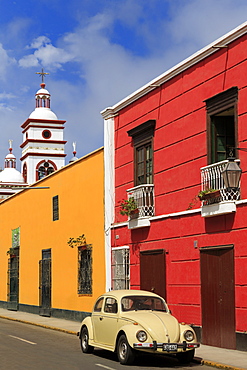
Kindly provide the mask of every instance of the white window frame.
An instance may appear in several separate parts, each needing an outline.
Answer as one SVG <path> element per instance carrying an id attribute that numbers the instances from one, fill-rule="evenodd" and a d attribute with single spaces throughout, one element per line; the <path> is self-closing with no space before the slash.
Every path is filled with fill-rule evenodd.
<path id="1" fill-rule="evenodd" d="M 130 265 L 129 250 L 129 246 L 119 246 L 121 247 L 116 247 L 112 248 L 112 290 L 130 289 Z M 120 261 L 120 262 L 115 259 L 115 255 L 117 251 L 122 252 L 122 256 L 119 252 L 118 255 L 120 258 L 122 257 L 122 261 Z"/>

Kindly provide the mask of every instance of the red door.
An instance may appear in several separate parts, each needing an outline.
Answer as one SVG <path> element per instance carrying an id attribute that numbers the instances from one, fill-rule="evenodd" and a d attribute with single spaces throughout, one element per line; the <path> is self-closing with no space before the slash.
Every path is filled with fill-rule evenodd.
<path id="1" fill-rule="evenodd" d="M 200 259 L 201 263 L 201 291 L 202 313 L 202 343 L 204 344 L 231 349 L 236 349 L 235 318 L 235 293 L 234 289 L 235 285 L 234 280 L 234 251 L 233 247 L 222 247 L 215 248 L 206 248 L 201 251 Z"/>
<path id="2" fill-rule="evenodd" d="M 165 250 L 161 249 L 157 250 L 153 250 L 145 251 L 140 253 L 140 288 L 143 290 L 151 291 L 165 298 L 166 298 L 166 271 L 165 254 Z"/>

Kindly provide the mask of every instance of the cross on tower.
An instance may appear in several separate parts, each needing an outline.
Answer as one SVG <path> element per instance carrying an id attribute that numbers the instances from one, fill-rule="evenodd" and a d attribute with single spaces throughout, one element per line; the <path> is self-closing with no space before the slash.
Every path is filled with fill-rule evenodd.
<path id="1" fill-rule="evenodd" d="M 9 139 L 9 148 L 12 148 L 12 144 L 13 140 Z"/>
<path id="2" fill-rule="evenodd" d="M 9 142 L 9 152 L 12 153 L 12 144 L 13 140 L 10 139 Z"/>
<path id="3" fill-rule="evenodd" d="M 41 75 L 42 79 L 42 83 L 44 83 L 44 77 L 45 75 L 49 75 L 49 73 L 45 73 L 43 68 L 42 67 L 42 72 L 37 72 L 35 73 Z"/>

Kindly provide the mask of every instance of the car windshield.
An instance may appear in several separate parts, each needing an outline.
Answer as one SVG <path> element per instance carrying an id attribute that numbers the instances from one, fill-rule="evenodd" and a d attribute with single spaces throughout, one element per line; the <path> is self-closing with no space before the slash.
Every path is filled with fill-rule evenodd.
<path id="1" fill-rule="evenodd" d="M 126 296 L 122 298 L 121 302 L 122 312 L 129 311 L 150 310 L 166 312 L 168 312 L 167 308 L 162 299 L 158 298 L 159 297 L 144 296 L 140 296 L 136 295 L 138 296 Z"/>

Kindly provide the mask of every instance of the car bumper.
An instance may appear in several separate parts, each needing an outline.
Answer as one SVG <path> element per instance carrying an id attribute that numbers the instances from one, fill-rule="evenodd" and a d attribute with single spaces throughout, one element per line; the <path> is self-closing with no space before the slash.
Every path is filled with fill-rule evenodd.
<path id="1" fill-rule="evenodd" d="M 151 342 L 153 343 L 135 343 L 133 344 L 133 348 L 138 349 L 148 350 L 161 351 L 165 353 L 174 353 L 191 350 L 200 347 L 200 343 L 189 343 L 185 341 L 181 343 L 158 343 L 155 341 Z"/>

